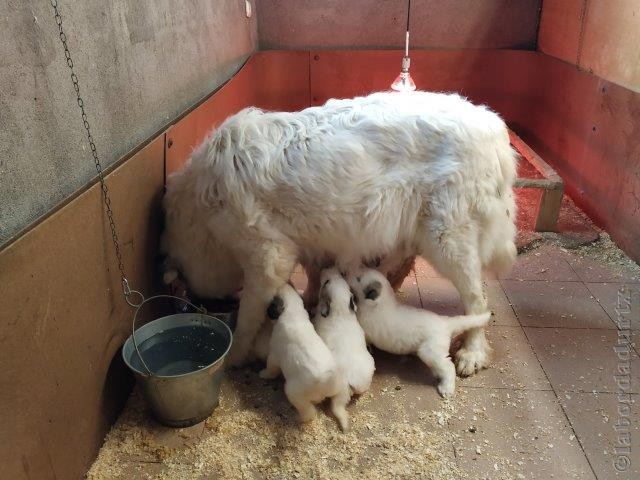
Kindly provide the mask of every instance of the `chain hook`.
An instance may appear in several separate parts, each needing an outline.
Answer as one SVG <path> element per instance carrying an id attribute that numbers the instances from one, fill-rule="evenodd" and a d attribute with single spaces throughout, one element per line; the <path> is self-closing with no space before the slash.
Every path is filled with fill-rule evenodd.
<path id="1" fill-rule="evenodd" d="M 140 292 L 136 290 L 132 290 L 130 286 L 127 278 L 123 277 L 122 280 L 123 293 L 126 301 L 131 307 L 137 308 L 141 306 L 145 301 L 144 295 Z M 135 301 L 131 299 L 132 295 L 135 299 L 136 295 L 140 301 L 136 303 Z"/>

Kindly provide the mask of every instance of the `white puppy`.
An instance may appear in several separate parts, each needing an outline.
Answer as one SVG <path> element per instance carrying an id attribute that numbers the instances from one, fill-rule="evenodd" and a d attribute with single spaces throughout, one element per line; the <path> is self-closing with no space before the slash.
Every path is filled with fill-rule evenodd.
<path id="1" fill-rule="evenodd" d="M 358 319 L 365 332 L 368 341 L 379 349 L 395 354 L 416 354 L 432 371 L 439 380 L 438 391 L 445 398 L 454 394 L 456 372 L 455 367 L 449 356 L 449 350 L 452 337 L 470 329 L 484 326 L 490 318 L 490 312 L 473 315 L 450 317 L 443 316 L 421 309 L 399 303 L 386 277 L 376 270 L 367 269 L 349 277 L 349 283 L 358 296 Z"/>
<path id="2" fill-rule="evenodd" d="M 353 393 L 361 394 L 369 389 L 375 368 L 374 360 L 367 348 L 364 331 L 357 321 L 355 300 L 347 282 L 336 268 L 323 270 L 320 279 L 321 285 L 318 310 L 314 319 L 316 331 L 331 351 L 344 377 L 343 391 L 336 400 L 342 411 L 349 402 Z"/>
<path id="3" fill-rule="evenodd" d="M 297 410 L 301 423 L 315 419 L 316 410 L 314 405 L 328 397 L 332 397 L 331 408 L 343 429 L 348 423 L 347 413 L 337 402 L 336 396 L 341 393 L 344 380 L 330 351 L 315 331 L 304 308 L 302 299 L 291 285 L 285 284 L 278 292 L 268 307 L 267 314 L 270 319 L 276 320 L 269 344 L 269 351 L 266 368 L 260 372 L 260 377 L 267 379 L 276 378 L 281 371 L 285 379 L 285 393 L 288 399 Z"/>

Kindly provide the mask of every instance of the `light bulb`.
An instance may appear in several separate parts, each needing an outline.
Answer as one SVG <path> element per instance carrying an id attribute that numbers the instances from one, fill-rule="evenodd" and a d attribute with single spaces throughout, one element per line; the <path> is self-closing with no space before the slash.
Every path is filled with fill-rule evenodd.
<path id="1" fill-rule="evenodd" d="M 408 71 L 406 72 L 402 71 L 398 76 L 392 84 L 391 87 L 393 90 L 401 92 L 404 91 L 416 91 L 416 86 Z"/>
<path id="2" fill-rule="evenodd" d="M 416 90 L 416 86 L 409 72 L 410 60 L 408 56 L 405 56 L 403 59 L 401 72 L 396 78 L 392 84 L 391 88 L 396 91 L 412 91 Z"/>

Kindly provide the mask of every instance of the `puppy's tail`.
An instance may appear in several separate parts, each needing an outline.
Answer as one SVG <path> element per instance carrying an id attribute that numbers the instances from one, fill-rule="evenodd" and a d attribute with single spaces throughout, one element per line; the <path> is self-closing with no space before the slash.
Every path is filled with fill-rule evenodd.
<path id="1" fill-rule="evenodd" d="M 331 398 L 331 410 L 338 422 L 342 431 L 345 432 L 349 431 L 349 417 L 345 406 L 349 403 L 351 396 L 351 390 L 348 384 L 345 383 L 344 387 L 336 395 Z"/>
<path id="2" fill-rule="evenodd" d="M 484 312 L 486 313 L 471 315 L 465 315 L 447 318 L 446 323 L 449 328 L 452 337 L 464 332 L 472 328 L 482 327 L 487 323 L 491 315 L 491 312 Z"/>

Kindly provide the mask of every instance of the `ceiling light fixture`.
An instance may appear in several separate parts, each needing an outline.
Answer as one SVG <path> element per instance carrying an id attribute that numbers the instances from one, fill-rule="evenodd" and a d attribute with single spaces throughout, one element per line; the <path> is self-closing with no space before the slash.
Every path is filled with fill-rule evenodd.
<path id="1" fill-rule="evenodd" d="M 402 61 L 402 65 L 401 72 L 391 85 L 391 88 L 396 91 L 412 91 L 416 90 L 416 86 L 409 72 L 410 65 L 409 50 L 409 42 L 410 34 L 409 30 L 410 22 L 410 8 L 411 0 L 408 1 L 405 46 L 405 52 Z"/>

